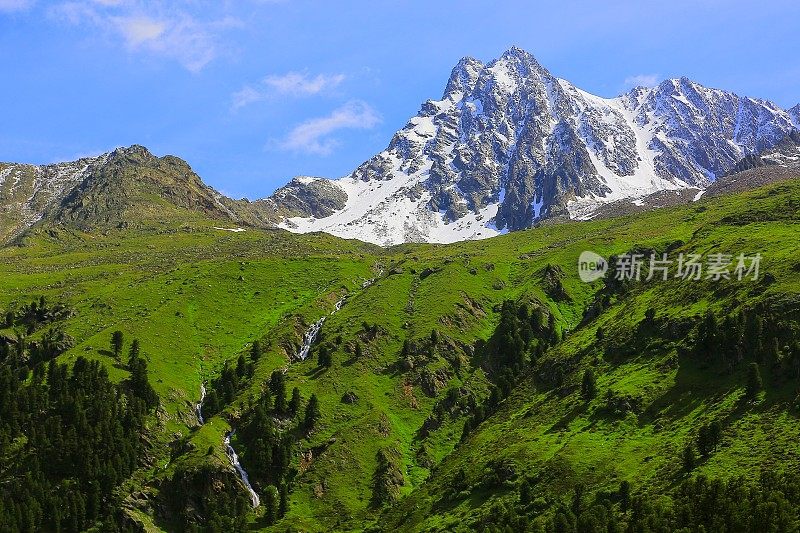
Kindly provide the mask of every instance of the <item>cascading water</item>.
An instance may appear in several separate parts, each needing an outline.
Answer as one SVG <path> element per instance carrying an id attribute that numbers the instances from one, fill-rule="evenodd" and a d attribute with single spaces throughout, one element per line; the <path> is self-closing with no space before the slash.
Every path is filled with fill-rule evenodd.
<path id="1" fill-rule="evenodd" d="M 235 430 L 225 435 L 224 443 L 227 455 L 229 460 L 238 473 L 240 478 L 250 494 L 252 506 L 255 508 L 260 505 L 260 499 L 250 483 L 248 475 L 241 465 L 238 457 L 231 443 L 231 437 L 235 434 Z"/>
<path id="2" fill-rule="evenodd" d="M 253 488 L 249 481 L 249 477 L 247 473 L 241 465 L 237 454 L 231 444 L 231 438 L 236 431 L 233 431 L 225 435 L 224 444 L 226 454 L 231 464 L 235 469 L 250 495 L 253 508 L 260 506 L 260 498 Z M 200 425 L 204 425 L 204 419 L 202 413 L 203 402 L 206 396 L 206 389 L 204 384 L 201 384 L 201 396 L 200 401 L 196 406 L 196 413 Z"/>
<path id="3" fill-rule="evenodd" d="M 309 355 L 311 348 L 317 337 L 327 317 L 323 316 L 309 328 L 303 336 L 303 343 L 300 349 L 294 358 L 299 361 L 304 361 Z M 340 310 L 344 303 L 346 298 L 346 295 L 336 302 L 334 309 L 330 314 L 331 315 Z"/>
<path id="4" fill-rule="evenodd" d="M 225 435 L 224 443 L 226 454 L 230 462 L 237 472 L 240 478 L 250 494 L 252 504 L 254 508 L 260 506 L 260 498 L 253 488 L 249 481 L 249 477 L 247 473 L 240 464 L 239 459 L 231 443 L 231 437 L 235 434 L 235 430 Z M 328 316 L 324 316 L 315 322 L 303 336 L 303 344 L 295 358 L 300 361 L 305 360 L 309 355 L 311 348 L 317 337 L 327 317 Z M 202 425 L 204 422 L 202 415 L 202 404 L 206 394 L 205 386 L 201 384 L 201 399 L 197 407 L 198 419 Z M 346 299 L 346 296 L 338 300 L 330 314 L 332 315 L 341 309 Z M 362 283 L 362 288 L 368 287 L 376 280 L 372 279 Z"/>
<path id="5" fill-rule="evenodd" d="M 206 389 L 204 385 L 205 384 L 201 384 L 201 395 L 199 403 L 196 404 L 196 413 L 199 424 L 202 425 L 204 424 L 204 419 L 202 413 L 202 409 L 204 400 L 206 396 Z"/>
<path id="6" fill-rule="evenodd" d="M 311 327 L 303 336 L 303 343 L 299 352 L 297 353 L 296 358 L 300 361 L 304 361 L 308 356 L 311 348 L 321 329 L 326 317 L 322 317 L 315 323 Z"/>

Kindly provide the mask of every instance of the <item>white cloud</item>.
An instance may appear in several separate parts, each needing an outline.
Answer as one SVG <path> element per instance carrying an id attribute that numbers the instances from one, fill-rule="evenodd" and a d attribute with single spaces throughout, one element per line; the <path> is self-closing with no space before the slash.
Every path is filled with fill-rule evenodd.
<path id="1" fill-rule="evenodd" d="M 24 11 L 32 7 L 36 0 L 0 0 L 0 12 L 13 12 Z"/>
<path id="2" fill-rule="evenodd" d="M 264 84 L 279 93 L 288 94 L 295 94 L 312 95 L 317 94 L 327 89 L 331 89 L 339 85 L 345 78 L 344 74 L 326 75 L 320 74 L 312 78 L 305 73 L 291 72 L 280 76 L 275 75 L 267 76 L 264 80 Z"/>
<path id="3" fill-rule="evenodd" d="M 380 123 L 381 118 L 377 112 L 365 102 L 354 100 L 333 111 L 330 115 L 309 120 L 296 126 L 279 145 L 284 150 L 320 155 L 329 155 L 338 144 L 338 141 L 330 135 L 341 129 L 370 129 Z"/>
<path id="4" fill-rule="evenodd" d="M 257 90 L 249 86 L 245 86 L 244 88 L 236 92 L 232 95 L 233 105 L 232 103 L 233 109 L 238 109 L 246 106 L 250 104 L 264 99 L 263 94 Z"/>
<path id="5" fill-rule="evenodd" d="M 232 106 L 234 110 L 256 102 L 266 100 L 275 95 L 308 96 L 319 94 L 333 89 L 340 85 L 347 77 L 343 74 L 319 74 L 313 77 L 306 73 L 290 72 L 282 75 L 268 75 L 257 86 L 247 85 L 232 95 Z"/>
<path id="6" fill-rule="evenodd" d="M 223 31 L 241 25 L 239 21 L 230 17 L 209 20 L 197 18 L 186 11 L 194 3 L 188 0 L 181 2 L 161 2 L 157 0 L 82 0 L 62 2 L 49 10 L 52 16 L 77 26 L 88 26 L 111 38 L 119 39 L 130 52 L 142 52 L 175 60 L 192 72 L 198 72 L 221 54 L 220 36 Z"/>
<path id="7" fill-rule="evenodd" d="M 168 26 L 163 22 L 142 16 L 135 16 L 133 17 L 119 17 L 113 19 L 129 46 L 137 46 L 147 41 L 154 41 L 163 36 Z"/>
<path id="8" fill-rule="evenodd" d="M 648 87 L 653 87 L 657 85 L 659 81 L 659 76 L 656 74 L 637 74 L 639 75 L 630 76 L 626 78 L 624 82 L 626 86 L 635 87 L 641 86 Z"/>

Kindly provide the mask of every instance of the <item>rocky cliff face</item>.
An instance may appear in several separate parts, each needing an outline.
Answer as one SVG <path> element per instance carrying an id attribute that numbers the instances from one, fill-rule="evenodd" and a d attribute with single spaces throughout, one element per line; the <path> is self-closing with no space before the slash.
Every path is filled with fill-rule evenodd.
<path id="1" fill-rule="evenodd" d="M 273 212 L 275 221 L 287 217 L 305 217 L 322 218 L 330 216 L 345 207 L 347 198 L 346 193 L 332 181 L 327 179 L 301 176 L 293 178 L 288 184 L 280 188 L 269 198 L 257 202 L 265 212 Z"/>
<path id="2" fill-rule="evenodd" d="M 795 128 L 800 129 L 800 104 L 799 104 L 789 110 L 789 113 L 792 118 Z"/>
<path id="3" fill-rule="evenodd" d="M 800 168 L 800 131 L 795 130 L 785 137 L 778 143 L 758 153 L 749 154 L 733 166 L 725 175 L 730 175 L 756 168 L 768 166 L 779 166 L 788 169 L 796 169 Z"/>
<path id="4" fill-rule="evenodd" d="M 82 159 L 73 162 L 39 166 L 8 163 L 0 163 L 0 243 L 13 237 L 42 218 L 44 214 L 58 204 L 65 194 L 86 178 L 89 167 L 103 161 L 102 157 Z"/>
<path id="5" fill-rule="evenodd" d="M 599 206 L 625 198 L 638 198 L 658 191 L 705 187 L 747 155 L 772 147 L 800 123 L 800 106 L 786 111 L 769 102 L 701 86 L 685 78 L 667 80 L 653 88 L 637 88 L 617 98 L 606 99 L 588 94 L 566 81 L 554 77 L 527 52 L 514 47 L 488 65 L 472 58 L 463 58 L 453 70 L 441 99 L 424 103 L 418 114 L 394 135 L 387 149 L 362 164 L 350 176 L 332 181 L 311 180 L 292 184 L 292 203 L 307 197 L 316 204 L 326 203 L 319 195 L 324 186 L 330 195 L 329 210 L 313 213 L 308 209 L 280 224 L 293 231 L 322 231 L 382 244 L 415 241 L 445 242 L 486 237 L 530 226 L 540 219 L 557 217 L 590 218 Z M 288 205 L 278 194 L 271 198 L 277 206 Z"/>

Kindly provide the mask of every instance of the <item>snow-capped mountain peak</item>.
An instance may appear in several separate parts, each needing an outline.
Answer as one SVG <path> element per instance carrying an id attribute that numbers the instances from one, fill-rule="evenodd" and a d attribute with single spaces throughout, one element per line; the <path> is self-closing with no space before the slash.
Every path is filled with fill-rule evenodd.
<path id="1" fill-rule="evenodd" d="M 322 231 L 382 244 L 416 241 L 446 242 L 487 237 L 507 231 L 525 228 L 545 217 L 589 218 L 600 205 L 622 199 L 644 196 L 662 190 L 705 187 L 744 156 L 774 146 L 800 122 L 800 106 L 787 111 L 770 102 L 703 86 L 686 78 L 669 79 L 652 88 L 638 87 L 616 98 L 601 98 L 580 89 L 565 80 L 557 79 L 529 53 L 515 46 L 487 64 L 468 56 L 460 60 L 451 73 L 441 100 L 429 100 L 393 138 L 386 149 L 364 163 L 347 177 L 328 182 L 344 201 L 342 207 L 323 217 L 294 216 L 280 224 L 293 231 Z M 302 186 L 293 192 L 302 196 Z"/>

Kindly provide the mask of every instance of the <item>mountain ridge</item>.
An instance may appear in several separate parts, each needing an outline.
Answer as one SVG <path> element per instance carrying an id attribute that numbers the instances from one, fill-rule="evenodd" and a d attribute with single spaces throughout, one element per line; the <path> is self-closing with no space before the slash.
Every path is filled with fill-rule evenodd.
<path id="1" fill-rule="evenodd" d="M 469 238 L 481 238 L 531 226 L 538 218 L 555 217 L 588 218 L 600 204 L 664 190 L 706 186 L 745 155 L 771 147 L 800 124 L 800 105 L 787 111 L 768 101 L 704 87 L 684 77 L 666 80 L 653 88 L 639 87 L 612 99 L 596 97 L 549 73 L 531 54 L 515 47 L 487 64 L 470 57 L 462 58 L 452 71 L 441 100 L 426 100 L 417 115 L 395 134 L 386 149 L 343 178 L 330 181 L 350 198 L 345 208 L 324 218 L 298 217 L 285 219 L 280 226 L 298 232 L 319 230 L 381 244 L 421 240 L 447 242 Z"/>
<path id="2" fill-rule="evenodd" d="M 0 231 L 0 241 L 8 242 L 31 228 L 41 226 L 64 226 L 84 231 L 135 226 L 155 227 L 174 222 L 195 214 L 229 223 L 257 227 L 273 227 L 277 211 L 271 203 L 231 199 L 204 183 L 187 162 L 173 155 L 157 157 L 142 145 L 119 148 L 101 155 L 71 162 L 48 165 L 0 164 L 0 214 L 4 223 Z"/>
<path id="3" fill-rule="evenodd" d="M 175 211 L 198 212 L 229 224 L 304 232 L 320 231 L 381 245 L 409 242 L 450 242 L 487 237 L 525 228 L 544 220 L 589 219 L 619 203 L 637 205 L 646 197 L 673 198 L 659 193 L 674 191 L 677 198 L 709 186 L 716 178 L 743 169 L 800 128 L 800 103 L 787 111 L 768 101 L 707 88 L 684 77 L 665 80 L 653 88 L 637 87 L 615 98 L 597 97 L 553 75 L 529 53 L 515 46 L 488 63 L 464 56 L 451 71 L 440 100 L 427 100 L 403 128 L 394 134 L 386 149 L 358 166 L 351 174 L 337 180 L 299 175 L 264 199 L 230 199 L 205 184 L 186 162 L 174 156 L 156 157 L 139 145 L 118 149 L 99 156 L 49 165 L 0 164 L 0 242 L 8 242 L 42 220 L 84 229 L 140 222 L 141 216 L 181 218 Z M 148 209 L 124 211 L 135 204 L 150 205 Z M 156 197 L 170 209 L 157 206 Z"/>

